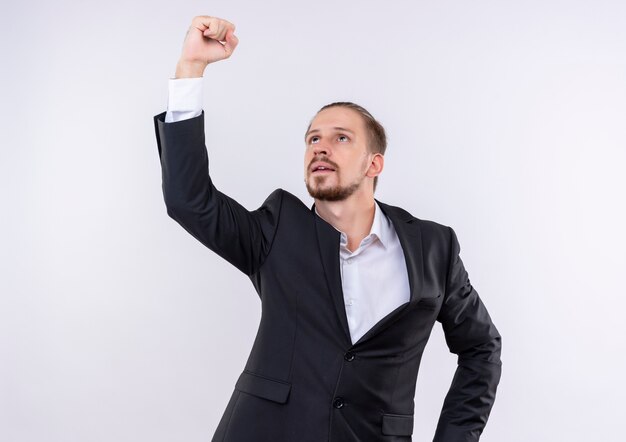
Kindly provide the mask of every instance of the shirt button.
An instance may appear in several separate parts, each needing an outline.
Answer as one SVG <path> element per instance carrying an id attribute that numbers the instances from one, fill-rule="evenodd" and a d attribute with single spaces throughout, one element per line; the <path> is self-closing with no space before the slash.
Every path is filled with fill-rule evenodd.
<path id="1" fill-rule="evenodd" d="M 345 404 L 345 402 L 343 398 L 341 397 L 336 397 L 333 402 L 333 406 L 338 409 L 342 408 Z"/>
<path id="2" fill-rule="evenodd" d="M 355 354 L 351 352 L 346 352 L 344 355 L 344 359 L 349 362 L 354 360 L 355 358 Z"/>
<path id="3" fill-rule="evenodd" d="M 347 264 L 351 264 L 353 260 L 352 258 L 349 258 L 346 260 Z"/>

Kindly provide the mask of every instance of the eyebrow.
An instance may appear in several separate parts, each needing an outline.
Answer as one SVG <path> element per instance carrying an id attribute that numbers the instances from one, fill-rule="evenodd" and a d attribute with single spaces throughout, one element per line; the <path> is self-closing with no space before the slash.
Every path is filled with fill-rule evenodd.
<path id="1" fill-rule="evenodd" d="M 339 131 L 343 131 L 352 133 L 353 135 L 354 133 L 355 132 L 351 130 L 346 128 L 340 127 L 333 127 L 332 129 Z M 315 133 L 316 132 L 320 132 L 320 130 L 318 129 L 311 129 L 313 130 L 309 130 L 305 135 L 305 139 L 308 138 L 309 134 Z"/>

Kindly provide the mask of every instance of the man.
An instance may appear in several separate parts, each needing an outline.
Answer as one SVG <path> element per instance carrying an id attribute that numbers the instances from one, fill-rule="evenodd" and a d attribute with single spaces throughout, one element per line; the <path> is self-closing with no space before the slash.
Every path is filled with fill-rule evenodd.
<path id="1" fill-rule="evenodd" d="M 449 349 L 458 356 L 458 366 L 444 403 L 434 440 L 438 442 L 478 442 L 492 408 L 501 371 L 499 334 L 473 286 L 459 256 L 460 246 L 453 228 L 414 217 L 405 210 L 373 199 L 376 181 L 383 169 L 386 144 L 384 129 L 365 109 L 352 103 L 334 103 L 321 109 L 314 117 L 305 133 L 304 181 L 315 202 L 310 209 L 291 193 L 276 188 L 258 209 L 250 211 L 216 188 L 207 171 L 209 165 L 205 143 L 200 85 L 207 64 L 230 57 L 238 43 L 232 23 L 215 17 L 199 16 L 192 20 L 176 70 L 176 79 L 170 80 L 169 110 L 154 117 L 167 213 L 198 240 L 249 276 L 262 302 L 262 315 L 256 340 L 212 440 L 223 442 L 305 442 L 410 441 L 413 430 L 414 395 L 420 359 L 435 321 L 441 322 Z"/>

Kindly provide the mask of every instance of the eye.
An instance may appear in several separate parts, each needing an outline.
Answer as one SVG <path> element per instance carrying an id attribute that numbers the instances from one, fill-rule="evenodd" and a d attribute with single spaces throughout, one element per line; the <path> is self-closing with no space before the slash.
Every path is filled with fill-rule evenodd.
<path id="1" fill-rule="evenodd" d="M 312 136 L 309 140 L 309 142 L 310 144 L 315 143 L 319 140 L 319 137 L 317 136 Z"/>
<path id="2" fill-rule="evenodd" d="M 349 139 L 348 137 L 344 135 L 341 135 L 338 137 L 339 141 L 348 141 Z"/>

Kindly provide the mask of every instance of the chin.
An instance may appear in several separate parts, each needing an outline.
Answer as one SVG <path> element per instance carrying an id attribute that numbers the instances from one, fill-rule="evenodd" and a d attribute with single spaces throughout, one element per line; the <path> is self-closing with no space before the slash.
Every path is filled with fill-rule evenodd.
<path id="1" fill-rule="evenodd" d="M 328 185 L 317 184 L 312 187 L 307 182 L 307 189 L 311 197 L 323 201 L 341 201 L 346 199 L 350 196 L 355 193 L 358 188 L 358 183 L 355 183 L 350 186 Z"/>

